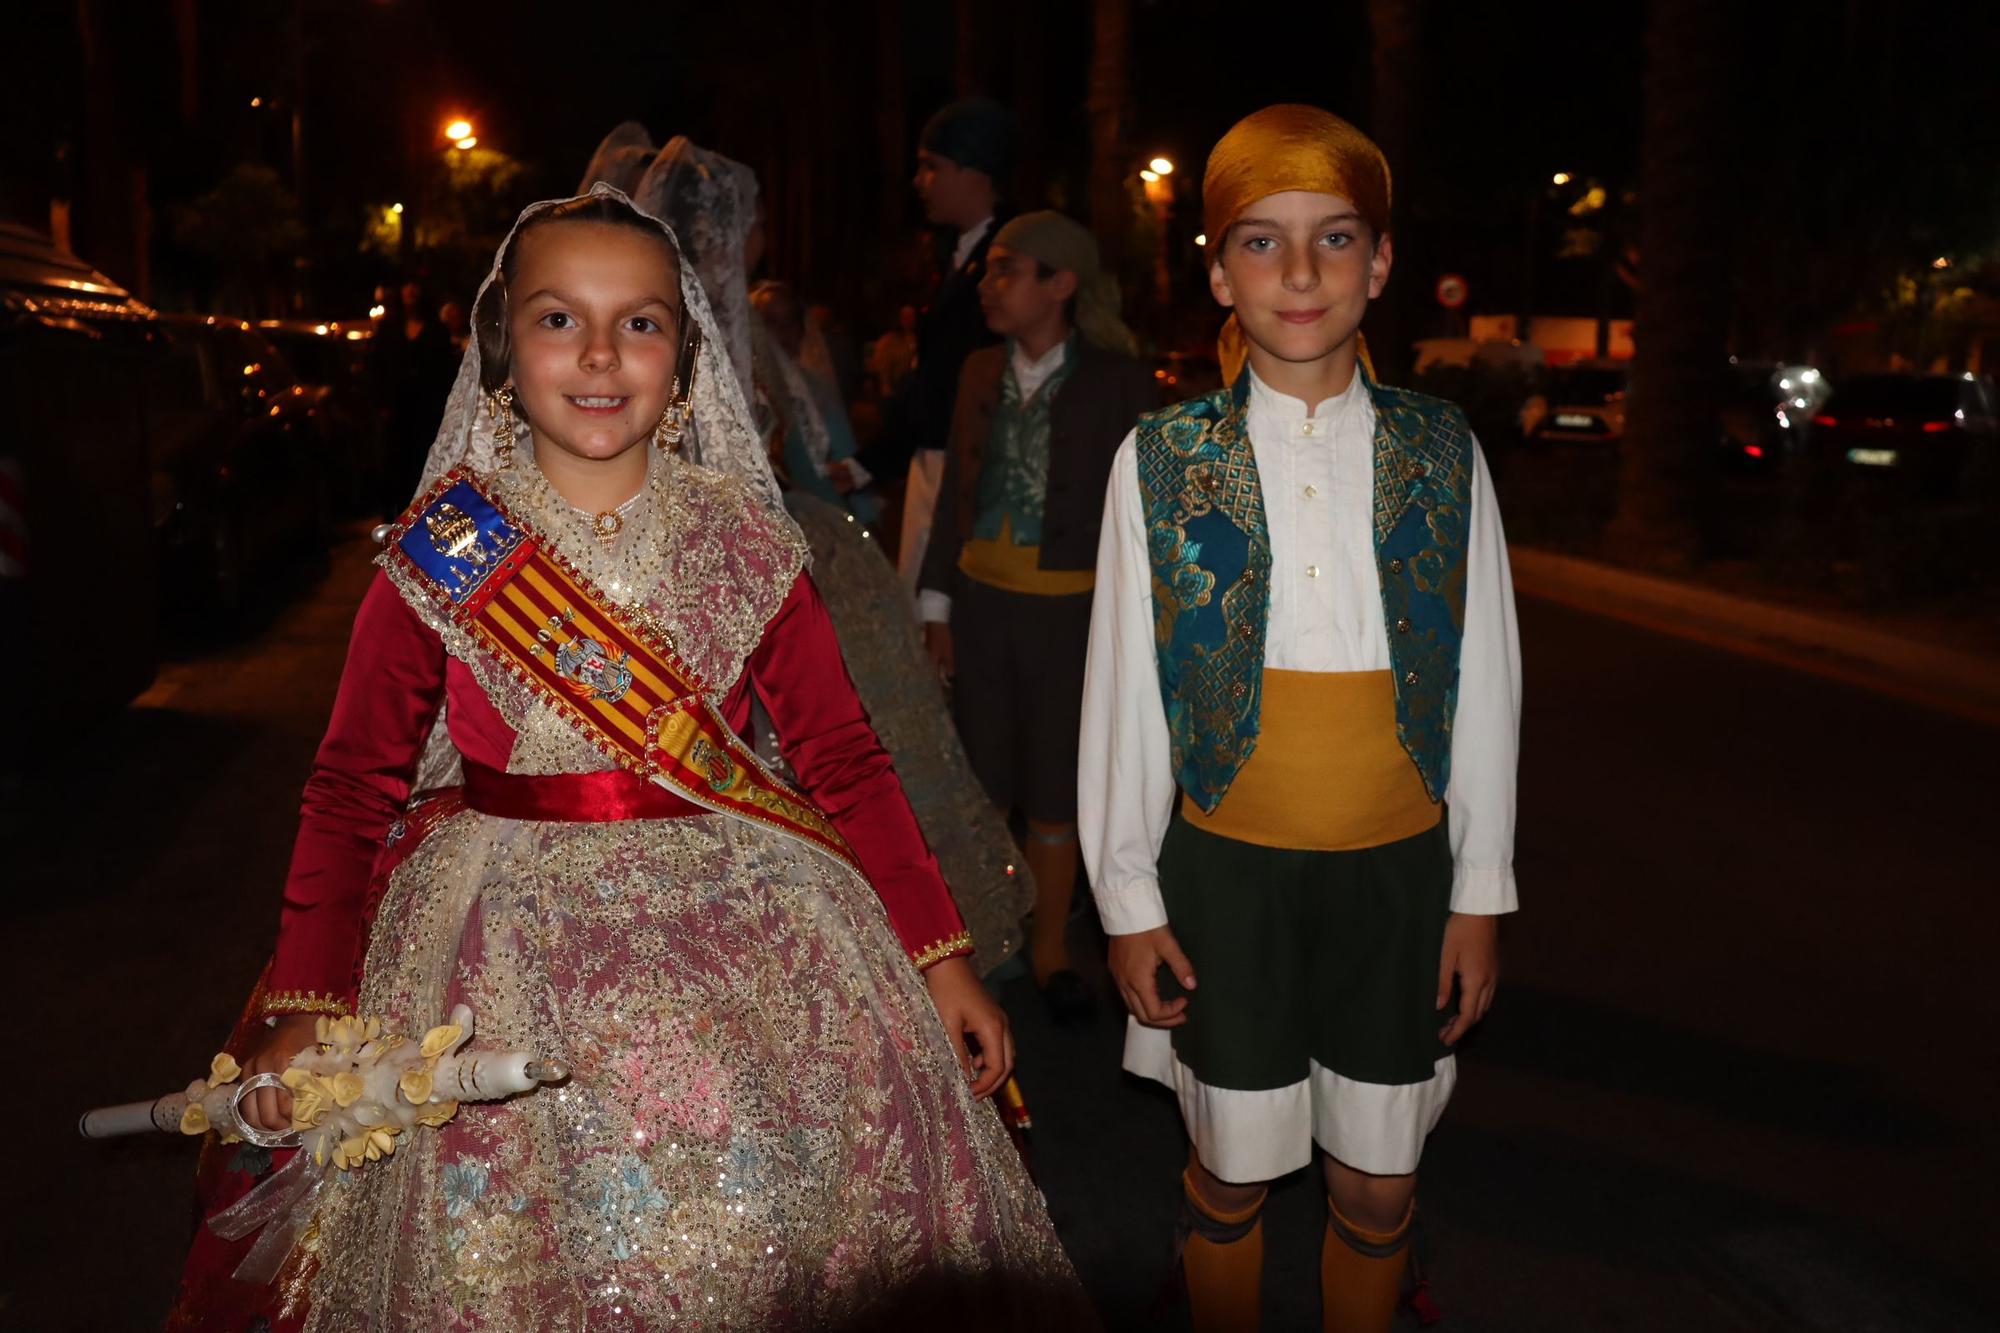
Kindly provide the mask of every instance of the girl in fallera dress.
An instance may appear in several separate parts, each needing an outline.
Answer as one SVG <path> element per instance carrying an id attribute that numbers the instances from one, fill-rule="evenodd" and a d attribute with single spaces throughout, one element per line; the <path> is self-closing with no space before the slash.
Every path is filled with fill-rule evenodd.
<path id="1" fill-rule="evenodd" d="M 280 1070 L 313 1036 L 317 1015 L 360 1012 L 415 1034 L 467 1003 L 483 1044 L 543 1052 L 568 1062 L 569 1080 L 503 1103 L 466 1105 L 442 1128 L 412 1130 L 388 1156 L 332 1178 L 304 1243 L 265 1293 L 246 1299 L 212 1233 L 198 1237 L 174 1325 L 330 1329 L 836 1328 L 899 1324 L 923 1310 L 1076 1327 L 1090 1316 L 1039 1199 L 990 1104 L 1014 1058 L 1004 1016 L 976 981 L 963 924 L 855 693 L 702 292 L 667 227 L 605 186 L 524 212 L 475 304 L 474 333 L 418 500 L 391 531 L 360 612 L 334 713 L 309 781 L 273 959 L 236 1049 L 249 1073 Z M 780 782 L 739 738 L 755 698 L 770 714 L 798 787 Z M 244 1107 L 266 1129 L 290 1124 L 289 1097 L 265 1089 Z"/>

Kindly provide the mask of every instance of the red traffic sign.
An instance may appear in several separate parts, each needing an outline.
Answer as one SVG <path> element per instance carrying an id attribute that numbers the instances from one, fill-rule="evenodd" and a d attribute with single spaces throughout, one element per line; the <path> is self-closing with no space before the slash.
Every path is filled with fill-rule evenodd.
<path id="1" fill-rule="evenodd" d="M 1446 274 L 1439 278 L 1435 288 L 1436 299 L 1444 308 L 1456 310 L 1464 306 L 1469 298 L 1469 289 L 1465 278 L 1456 274 Z"/>

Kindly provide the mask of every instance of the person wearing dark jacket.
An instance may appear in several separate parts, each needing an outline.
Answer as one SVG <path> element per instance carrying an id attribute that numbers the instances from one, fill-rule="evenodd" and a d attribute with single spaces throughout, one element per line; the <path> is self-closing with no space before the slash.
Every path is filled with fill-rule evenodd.
<path id="1" fill-rule="evenodd" d="M 928 222 L 956 240 L 949 252 L 940 252 L 939 279 L 916 327 L 917 365 L 897 395 L 884 405 L 881 438 L 829 475 L 838 489 L 851 490 L 908 473 L 898 557 L 898 570 L 912 590 L 921 564 L 943 469 L 943 456 L 960 369 L 969 354 L 996 341 L 980 311 L 979 290 L 994 229 L 1009 216 L 1006 201 L 1013 168 L 1014 130 L 1011 113 L 988 98 L 970 98 L 945 106 L 927 122 L 920 137 L 914 186 L 922 200 Z"/>
<path id="2" fill-rule="evenodd" d="M 960 374 L 941 487 L 919 582 L 919 613 L 933 657 L 951 684 L 955 719 L 976 775 L 1004 815 L 1018 810 L 1026 822 L 1025 855 L 1038 886 L 1030 950 L 1037 981 L 1058 1021 L 1083 1020 L 1092 1008 L 1089 990 L 1067 962 L 1065 930 L 1078 862 L 1076 811 L 1079 720 L 1103 495 L 1118 446 L 1139 415 L 1159 404 L 1153 378 L 1134 356 L 1133 336 L 1118 318 L 1115 281 L 1098 269 L 1097 247 L 1088 230 L 1062 214 L 1045 211 L 1017 216 L 996 232 L 979 294 L 988 326 L 1006 342 L 971 353 Z"/>

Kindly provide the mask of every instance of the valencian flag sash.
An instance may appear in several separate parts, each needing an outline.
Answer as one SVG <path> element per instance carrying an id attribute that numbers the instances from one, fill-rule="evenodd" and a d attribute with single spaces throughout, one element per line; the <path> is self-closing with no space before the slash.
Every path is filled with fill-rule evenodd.
<path id="1" fill-rule="evenodd" d="M 612 760 L 698 806 L 776 830 L 861 873 L 852 850 L 822 811 L 772 773 L 722 719 L 703 680 L 679 658 L 665 635 L 647 616 L 614 606 L 583 574 L 465 473 L 453 469 L 401 518 L 388 539 L 390 558 L 432 598 L 439 610 Z"/>

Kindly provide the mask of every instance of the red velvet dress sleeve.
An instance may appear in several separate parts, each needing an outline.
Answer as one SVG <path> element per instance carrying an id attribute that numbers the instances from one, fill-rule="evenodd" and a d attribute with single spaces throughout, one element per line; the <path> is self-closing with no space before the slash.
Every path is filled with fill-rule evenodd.
<path id="1" fill-rule="evenodd" d="M 352 990 L 368 887 L 388 830 L 404 809 L 424 742 L 443 699 L 447 660 L 440 637 L 416 616 L 384 574 L 378 573 L 361 602 L 330 721 L 304 789 L 300 827 L 285 888 L 276 949 L 266 983 L 265 1012 L 352 1012 Z"/>
<path id="2" fill-rule="evenodd" d="M 928 848 L 889 757 L 874 731 L 847 672 L 829 614 L 809 575 L 801 573 L 749 660 L 746 678 L 768 710 L 787 759 L 805 792 L 845 837 L 884 904 L 901 943 L 919 968 L 971 952 L 971 940 L 932 852 Z M 747 720 L 748 698 L 740 682 L 727 704 L 730 723 L 740 731 Z"/>

